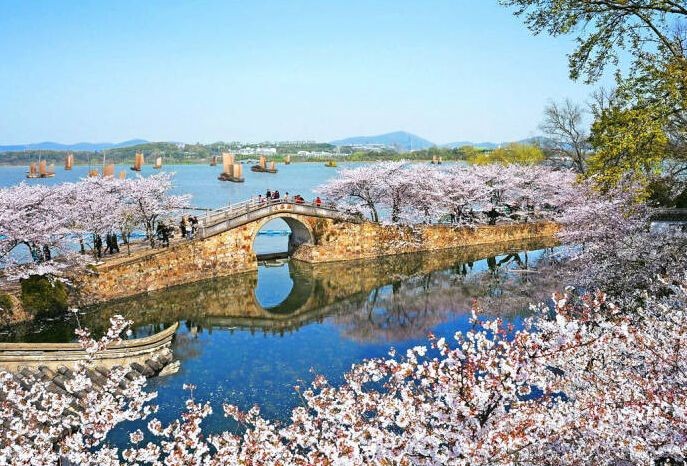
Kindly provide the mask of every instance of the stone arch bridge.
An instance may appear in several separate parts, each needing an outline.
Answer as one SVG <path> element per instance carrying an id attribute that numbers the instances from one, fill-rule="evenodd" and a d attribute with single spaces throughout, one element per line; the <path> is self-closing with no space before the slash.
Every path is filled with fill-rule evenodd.
<path id="1" fill-rule="evenodd" d="M 459 228 L 449 225 L 424 225 L 413 228 L 384 225 L 363 220 L 324 204 L 318 205 L 285 201 L 259 202 L 251 200 L 212 212 L 199 219 L 198 232 L 192 240 L 176 242 L 169 247 L 141 251 L 130 256 L 119 256 L 107 260 L 75 279 L 81 286 L 82 295 L 91 301 L 105 301 L 215 277 L 225 276 L 257 269 L 258 263 L 253 247 L 255 237 L 265 223 L 278 218 L 283 219 L 292 230 L 289 240 L 289 255 L 294 259 L 314 263 L 367 259 L 397 254 L 446 249 L 464 246 L 540 238 L 553 236 L 558 228 L 556 224 L 549 222 L 487 226 L 475 228 Z"/>

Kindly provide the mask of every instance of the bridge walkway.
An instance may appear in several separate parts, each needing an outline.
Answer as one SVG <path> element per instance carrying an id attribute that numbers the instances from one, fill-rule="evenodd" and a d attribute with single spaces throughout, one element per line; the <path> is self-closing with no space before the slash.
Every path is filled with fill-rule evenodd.
<path id="1" fill-rule="evenodd" d="M 350 215 L 336 208 L 333 204 L 324 201 L 320 203 L 308 202 L 297 202 L 292 199 L 266 200 L 260 200 L 253 198 L 208 213 L 199 219 L 199 223 L 197 236 L 204 238 L 250 223 L 275 215 L 284 214 L 293 214 L 330 219 L 339 219 L 353 222 L 357 220 Z"/>

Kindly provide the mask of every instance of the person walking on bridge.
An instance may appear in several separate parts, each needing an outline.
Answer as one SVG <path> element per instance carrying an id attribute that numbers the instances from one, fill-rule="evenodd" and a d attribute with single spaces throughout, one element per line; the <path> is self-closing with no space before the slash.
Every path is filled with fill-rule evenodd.
<path id="1" fill-rule="evenodd" d="M 182 238 L 186 238 L 187 234 L 187 226 L 186 219 L 183 215 L 182 217 L 179 225 Z"/>

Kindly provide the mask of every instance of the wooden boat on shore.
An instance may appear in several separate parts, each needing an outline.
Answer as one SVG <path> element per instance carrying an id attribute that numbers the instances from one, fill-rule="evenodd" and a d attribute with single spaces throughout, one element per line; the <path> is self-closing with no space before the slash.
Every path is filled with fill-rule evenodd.
<path id="1" fill-rule="evenodd" d="M 134 164 L 131 168 L 131 170 L 137 171 L 141 171 L 144 164 L 144 157 L 142 152 L 136 152 L 135 157 Z"/>

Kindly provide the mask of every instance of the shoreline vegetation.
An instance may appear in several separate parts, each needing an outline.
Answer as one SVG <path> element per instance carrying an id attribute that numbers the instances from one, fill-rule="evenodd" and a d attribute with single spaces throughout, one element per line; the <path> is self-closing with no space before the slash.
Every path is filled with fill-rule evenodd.
<path id="1" fill-rule="evenodd" d="M 432 147 L 426 149 L 409 151 L 399 151 L 389 148 L 374 150 L 366 150 L 350 146 L 336 146 L 325 143 L 316 143 L 299 145 L 275 146 L 276 153 L 266 154 L 257 153 L 247 154 L 240 154 L 242 146 L 233 144 L 180 144 L 159 142 L 141 144 L 123 148 L 116 148 L 96 151 L 42 150 L 10 151 L 0 153 L 0 166 L 25 166 L 40 159 L 58 166 L 63 165 L 67 154 L 74 154 L 73 166 L 98 166 L 104 162 L 119 164 L 133 164 L 136 152 L 141 152 L 150 163 L 158 157 L 162 157 L 164 163 L 178 165 L 209 164 L 214 156 L 221 157 L 221 152 L 233 152 L 237 161 L 255 160 L 262 155 L 278 163 L 284 163 L 288 155 L 290 163 L 302 163 L 307 162 L 324 163 L 330 160 L 358 162 L 387 160 L 426 161 L 468 161 L 493 152 L 496 150 L 464 146 L 456 148 Z M 518 144 L 518 146 L 538 149 L 547 157 L 554 155 L 536 145 Z M 262 146 L 251 146 L 244 147 L 259 150 Z M 298 154 L 304 151 L 313 153 L 308 155 Z"/>

